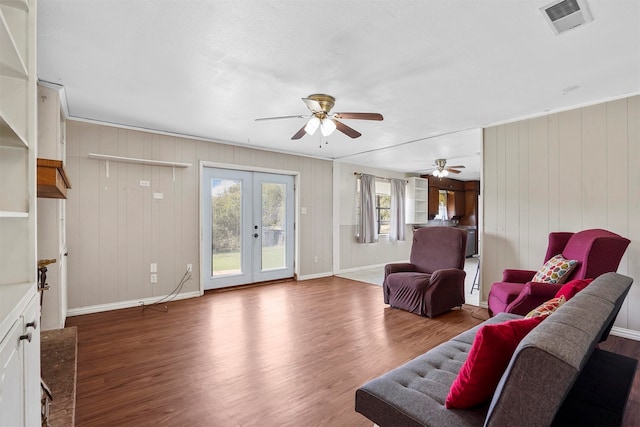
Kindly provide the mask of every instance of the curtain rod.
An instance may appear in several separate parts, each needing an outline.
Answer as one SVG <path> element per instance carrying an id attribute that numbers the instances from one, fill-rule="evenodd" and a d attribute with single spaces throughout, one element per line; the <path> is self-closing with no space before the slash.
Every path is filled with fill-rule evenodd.
<path id="1" fill-rule="evenodd" d="M 374 175 L 375 178 L 383 180 L 391 180 L 391 178 L 376 176 Z M 354 172 L 354 175 L 362 175 L 363 173 L 358 172 Z M 409 182 L 407 179 L 406 182 Z M 403 178 L 399 178 L 397 179 L 401 179 Z"/>

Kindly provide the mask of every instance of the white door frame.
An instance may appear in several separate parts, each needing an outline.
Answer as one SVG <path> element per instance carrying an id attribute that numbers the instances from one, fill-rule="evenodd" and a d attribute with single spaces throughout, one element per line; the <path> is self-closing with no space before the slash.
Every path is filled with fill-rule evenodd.
<path id="1" fill-rule="evenodd" d="M 240 165 L 207 161 L 200 161 L 199 168 L 198 208 L 199 224 L 199 254 L 198 261 L 200 265 L 202 258 L 205 252 L 204 243 L 204 219 L 202 213 L 202 185 L 204 168 L 217 168 L 251 172 L 255 172 L 285 175 L 290 175 L 294 177 L 294 184 L 295 188 L 294 195 L 294 278 L 299 277 L 299 268 L 300 264 L 299 259 L 300 248 L 299 241 L 299 221 L 300 217 L 299 208 L 299 191 L 300 175 L 299 171 L 286 170 L 266 168 L 254 166 Z M 199 289 L 200 295 L 204 295 L 204 279 L 201 272 L 203 267 L 199 265 L 197 270 L 199 275 Z"/>

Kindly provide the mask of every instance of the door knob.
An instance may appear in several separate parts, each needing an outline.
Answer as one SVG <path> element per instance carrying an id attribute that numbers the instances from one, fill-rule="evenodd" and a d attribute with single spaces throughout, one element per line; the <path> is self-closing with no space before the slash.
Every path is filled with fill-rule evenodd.
<path id="1" fill-rule="evenodd" d="M 253 237 L 254 235 L 254 238 L 258 238 L 259 237 L 258 233 L 254 233 Z"/>

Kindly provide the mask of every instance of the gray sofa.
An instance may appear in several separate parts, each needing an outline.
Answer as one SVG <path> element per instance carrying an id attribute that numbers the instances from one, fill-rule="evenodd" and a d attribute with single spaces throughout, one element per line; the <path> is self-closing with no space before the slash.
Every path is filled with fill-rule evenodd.
<path id="1" fill-rule="evenodd" d="M 627 390 L 617 394 L 624 396 L 624 402 L 617 402 L 619 412 L 623 410 L 636 366 L 636 360 L 610 354 L 625 359 L 618 363 L 605 358 L 604 366 L 587 367 L 601 357 L 592 357 L 597 344 L 606 338 L 633 281 L 628 277 L 615 273 L 608 273 L 599 277 L 547 318 L 522 340 L 512 357 L 490 402 L 468 409 L 445 409 L 444 402 L 450 388 L 467 356 L 477 331 L 483 324 L 504 322 L 522 316 L 502 313 L 438 346 L 409 362 L 361 386 L 356 392 L 355 409 L 381 427 L 394 426 L 539 426 L 550 425 L 559 420 L 577 420 L 578 412 L 595 420 L 586 408 L 595 407 L 583 397 L 591 392 L 574 391 L 574 385 L 583 371 L 600 372 L 607 378 L 631 377 L 626 385 Z M 611 368 L 616 369 L 624 365 L 629 369 L 621 375 L 605 373 Z M 611 380 L 613 387 L 623 386 L 616 380 Z M 586 378 L 582 382 L 586 384 L 595 382 Z M 621 419 L 621 413 L 617 415 L 610 420 Z M 614 395 L 602 389 L 602 394 Z"/>

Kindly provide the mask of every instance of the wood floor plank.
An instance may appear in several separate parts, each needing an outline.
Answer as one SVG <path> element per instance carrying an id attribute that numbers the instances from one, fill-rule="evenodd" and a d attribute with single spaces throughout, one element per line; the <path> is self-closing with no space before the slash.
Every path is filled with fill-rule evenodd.
<path id="1" fill-rule="evenodd" d="M 78 375 L 76 421 L 78 426 L 110 425 L 295 426 L 370 426 L 371 422 L 354 411 L 354 392 L 359 385 L 407 361 L 440 343 L 481 322 L 480 316 L 474 317 L 471 308 L 456 310 L 435 319 L 428 319 L 384 306 L 380 286 L 331 277 L 300 282 L 288 282 L 222 292 L 207 293 L 204 297 L 170 303 L 168 313 L 135 308 L 69 318 L 67 323 L 78 328 Z"/>
<path id="2" fill-rule="evenodd" d="M 167 313 L 134 308 L 68 318 L 67 325 L 78 328 L 78 372 L 76 426 L 341 426 L 370 427 L 372 423 L 354 411 L 354 390 L 365 382 L 390 370 L 479 323 L 487 317 L 486 310 L 467 306 L 430 320 L 383 304 L 381 287 L 337 277 L 331 277 L 298 282 L 287 282 L 209 293 L 203 297 L 169 303 Z"/>

